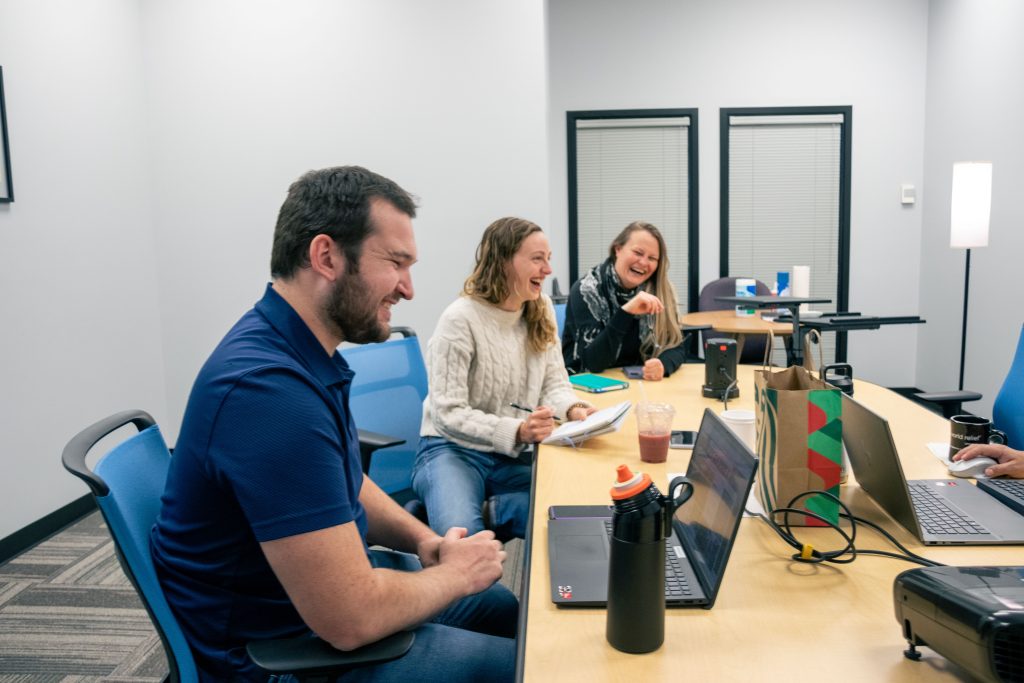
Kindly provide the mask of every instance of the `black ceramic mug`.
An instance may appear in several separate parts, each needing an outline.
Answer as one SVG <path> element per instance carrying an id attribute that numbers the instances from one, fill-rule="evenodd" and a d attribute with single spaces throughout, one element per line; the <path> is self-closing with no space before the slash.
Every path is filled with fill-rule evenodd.
<path id="1" fill-rule="evenodd" d="M 972 444 L 989 443 L 1006 444 L 1006 435 L 1001 431 L 993 428 L 991 420 L 986 418 L 972 415 L 956 415 L 949 420 L 951 427 L 949 457 L 950 461 L 959 450 Z"/>

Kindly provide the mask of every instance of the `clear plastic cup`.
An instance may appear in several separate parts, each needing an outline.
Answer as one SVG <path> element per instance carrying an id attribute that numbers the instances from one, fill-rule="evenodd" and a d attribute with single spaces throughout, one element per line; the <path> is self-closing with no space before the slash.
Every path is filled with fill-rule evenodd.
<path id="1" fill-rule="evenodd" d="M 643 462 L 654 463 L 664 463 L 667 459 L 675 410 L 673 406 L 665 403 L 641 402 L 636 405 L 635 413 L 637 419 L 640 457 Z"/>

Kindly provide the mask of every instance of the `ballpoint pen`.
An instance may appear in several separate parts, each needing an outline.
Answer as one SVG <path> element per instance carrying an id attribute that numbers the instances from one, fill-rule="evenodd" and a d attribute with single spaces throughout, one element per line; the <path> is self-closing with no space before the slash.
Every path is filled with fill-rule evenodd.
<path id="1" fill-rule="evenodd" d="M 509 406 L 519 410 L 532 413 L 534 412 L 534 408 L 527 407 L 516 403 L 510 403 Z M 558 423 L 562 422 L 561 418 L 555 417 L 553 415 L 553 420 Z"/>

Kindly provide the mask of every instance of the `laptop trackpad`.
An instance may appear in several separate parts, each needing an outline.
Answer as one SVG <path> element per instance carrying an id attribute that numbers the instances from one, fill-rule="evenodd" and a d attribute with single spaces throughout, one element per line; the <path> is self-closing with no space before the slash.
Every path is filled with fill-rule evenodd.
<path id="1" fill-rule="evenodd" d="M 574 535 L 560 536 L 558 547 L 554 549 L 560 565 L 564 562 L 575 563 L 585 565 L 596 561 L 607 568 L 608 556 L 607 541 L 603 535 L 589 534 L 587 535 Z"/>

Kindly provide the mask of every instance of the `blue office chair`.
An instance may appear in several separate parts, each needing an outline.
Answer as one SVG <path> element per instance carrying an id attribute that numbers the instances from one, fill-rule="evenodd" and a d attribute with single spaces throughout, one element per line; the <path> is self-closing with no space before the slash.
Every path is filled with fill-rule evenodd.
<path id="1" fill-rule="evenodd" d="M 364 459 L 364 469 L 378 486 L 400 504 L 406 504 L 415 499 L 411 486 L 411 474 L 418 445 L 423 403 L 428 391 L 427 372 L 417 336 L 411 328 L 395 327 L 391 332 L 400 334 L 401 338 L 343 349 L 341 353 L 355 374 L 350 393 L 350 408 L 360 433 L 361 448 Z"/>
<path id="2" fill-rule="evenodd" d="M 561 340 L 563 332 L 566 313 L 566 303 L 554 303 L 554 309 L 556 320 L 557 333 L 559 340 Z"/>
<path id="3" fill-rule="evenodd" d="M 995 427 L 1005 432 L 1007 436 L 1007 442 L 1010 447 L 1019 450 L 1024 450 L 1024 325 L 1022 327 L 1014 357 L 1008 373 L 1000 390 L 994 402 L 993 411 L 993 420 Z"/>
<path id="4" fill-rule="evenodd" d="M 163 643 L 169 666 L 168 681 L 190 683 L 198 680 L 198 673 L 191 649 L 167 602 L 158 580 L 150 552 L 150 531 L 157 519 L 171 456 L 157 425 L 150 415 L 140 410 L 130 410 L 115 414 L 88 427 L 72 438 L 63 451 L 62 460 L 64 467 L 88 485 L 110 531 L 121 566 L 138 593 Z M 358 666 L 389 661 L 405 654 L 412 645 L 414 633 L 402 632 L 362 648 L 347 652 L 336 650 L 321 639 L 306 636 L 249 643 L 248 651 L 256 665 L 273 675 L 290 673 L 303 680 L 339 674 Z M 86 457 L 98 441 L 127 424 L 133 424 L 139 431 L 117 445 L 98 461 L 92 471 L 86 463 Z"/>

